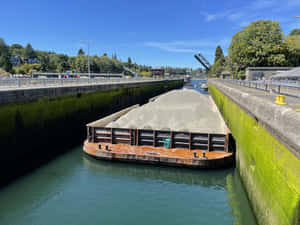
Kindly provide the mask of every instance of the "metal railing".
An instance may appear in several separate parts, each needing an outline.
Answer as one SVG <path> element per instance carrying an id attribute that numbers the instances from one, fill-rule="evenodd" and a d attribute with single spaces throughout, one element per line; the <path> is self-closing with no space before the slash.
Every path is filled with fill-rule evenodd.
<path id="1" fill-rule="evenodd" d="M 91 85 L 95 84 L 118 83 L 138 82 L 151 81 L 160 80 L 162 79 L 146 78 L 142 78 L 138 77 L 138 78 L 134 77 L 136 78 L 91 78 L 93 79 L 85 78 L 66 78 L 68 79 L 60 78 L 14 78 L 0 79 L 0 89 L 5 89 L 28 88 L 51 87 L 62 86 L 68 86 Z"/>
<path id="2" fill-rule="evenodd" d="M 231 79 L 233 80 L 225 79 L 219 79 L 220 81 L 233 84 L 236 85 L 255 89 L 278 94 L 296 97 L 300 98 L 300 82 L 298 81 L 289 82 L 269 81 L 249 81 L 239 80 Z"/>

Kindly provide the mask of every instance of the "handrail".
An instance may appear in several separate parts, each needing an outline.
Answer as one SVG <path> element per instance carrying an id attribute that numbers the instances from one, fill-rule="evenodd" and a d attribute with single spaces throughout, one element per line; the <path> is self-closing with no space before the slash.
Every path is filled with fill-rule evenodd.
<path id="1" fill-rule="evenodd" d="M 173 80 L 173 78 L 167 78 L 163 79 L 157 78 L 149 78 L 136 77 L 132 78 L 66 78 L 68 79 L 62 78 L 14 78 L 0 79 L 0 90 L 3 89 L 29 88 L 49 87 L 64 86 L 77 86 L 83 85 L 106 84 L 117 83 L 140 82 L 150 81 L 167 80 Z"/>
<path id="2" fill-rule="evenodd" d="M 270 80 L 252 81 L 241 80 L 233 79 L 216 79 L 219 81 L 231 84 L 254 89 L 261 90 L 272 93 L 296 97 L 300 98 L 300 82 L 279 82 Z"/>

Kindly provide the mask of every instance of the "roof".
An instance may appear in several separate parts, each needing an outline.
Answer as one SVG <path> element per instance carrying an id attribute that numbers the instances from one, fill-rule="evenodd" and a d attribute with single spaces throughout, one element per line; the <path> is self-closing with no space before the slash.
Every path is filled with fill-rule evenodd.
<path id="1" fill-rule="evenodd" d="M 227 75 L 228 73 L 228 75 L 232 74 L 228 71 L 222 71 L 221 74 L 223 75 Z"/>
<path id="2" fill-rule="evenodd" d="M 285 72 L 281 72 L 271 77 L 273 79 L 288 78 L 286 79 L 291 78 L 300 78 L 300 67 L 296 67 L 298 68 L 295 68 L 289 71 Z"/>
<path id="3" fill-rule="evenodd" d="M 246 70 L 290 70 L 294 68 L 295 67 L 247 67 Z"/>
<path id="4" fill-rule="evenodd" d="M 164 70 L 164 68 L 162 67 L 153 67 L 152 70 Z"/>

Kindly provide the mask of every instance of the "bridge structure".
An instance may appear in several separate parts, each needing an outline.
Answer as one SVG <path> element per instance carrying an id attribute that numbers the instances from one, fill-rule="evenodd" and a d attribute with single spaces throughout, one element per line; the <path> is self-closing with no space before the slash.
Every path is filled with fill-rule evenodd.
<path id="1" fill-rule="evenodd" d="M 201 65 L 208 71 L 210 70 L 211 65 L 205 57 L 200 53 L 196 54 L 194 56 Z"/>
<path id="2" fill-rule="evenodd" d="M 123 68 L 126 72 L 127 71 L 133 75 L 135 76 L 133 77 L 137 77 L 140 75 L 138 73 L 132 70 L 127 67 L 123 66 Z"/>

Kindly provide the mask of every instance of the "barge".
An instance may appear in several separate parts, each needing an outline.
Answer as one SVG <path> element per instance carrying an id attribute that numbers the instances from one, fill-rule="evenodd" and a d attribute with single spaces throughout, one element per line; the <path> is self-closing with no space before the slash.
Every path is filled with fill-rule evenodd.
<path id="1" fill-rule="evenodd" d="M 194 90 L 175 90 L 151 99 L 148 103 L 142 106 L 136 105 L 123 110 L 91 123 L 87 124 L 87 139 L 84 143 L 83 149 L 85 153 L 98 159 L 160 165 L 195 168 L 221 168 L 233 166 L 234 160 L 234 154 L 229 147 L 230 132 L 216 106 L 210 96 L 203 95 Z"/>

